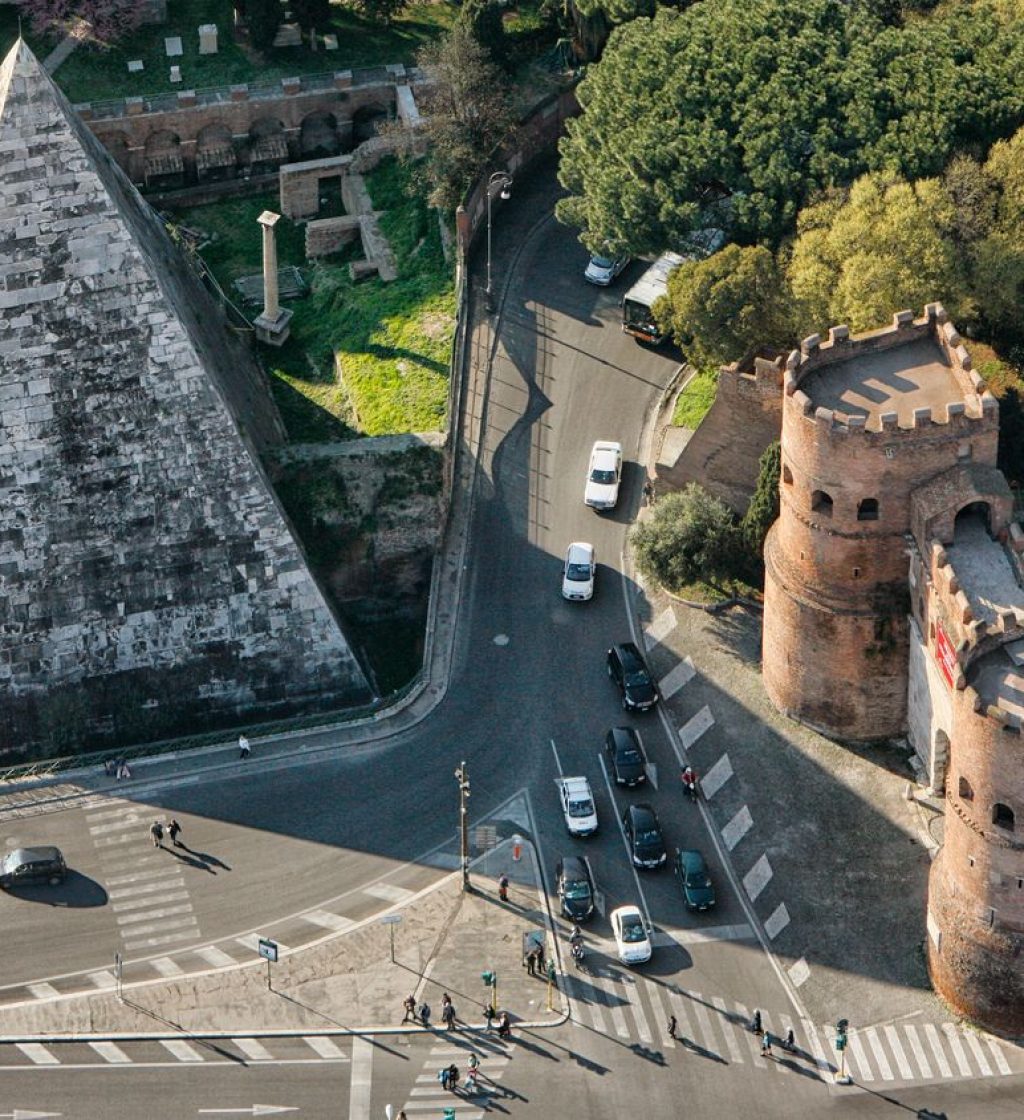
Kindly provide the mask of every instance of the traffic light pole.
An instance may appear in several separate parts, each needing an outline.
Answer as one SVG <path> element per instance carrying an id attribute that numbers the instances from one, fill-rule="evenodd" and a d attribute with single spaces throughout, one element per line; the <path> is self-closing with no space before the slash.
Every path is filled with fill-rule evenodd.
<path id="1" fill-rule="evenodd" d="M 468 812 L 467 803 L 470 793 L 470 786 L 466 762 L 462 761 L 459 768 L 455 772 L 455 777 L 459 785 L 460 801 L 460 853 L 462 876 L 462 889 L 464 893 L 469 893 L 471 889 L 469 874 Z"/>

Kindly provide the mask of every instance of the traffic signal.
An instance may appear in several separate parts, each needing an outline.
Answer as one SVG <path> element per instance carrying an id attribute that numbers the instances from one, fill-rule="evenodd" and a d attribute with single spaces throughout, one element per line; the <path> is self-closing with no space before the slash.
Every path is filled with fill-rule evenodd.
<path id="1" fill-rule="evenodd" d="M 485 984 L 493 987 L 496 983 L 496 974 L 492 971 L 483 971 L 481 974 L 481 979 Z"/>

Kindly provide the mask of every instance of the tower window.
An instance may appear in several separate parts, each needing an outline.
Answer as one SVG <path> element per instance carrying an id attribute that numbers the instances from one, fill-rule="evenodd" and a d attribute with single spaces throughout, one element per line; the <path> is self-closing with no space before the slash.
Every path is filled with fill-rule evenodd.
<path id="1" fill-rule="evenodd" d="M 782 471 L 782 479 L 785 484 L 790 485 L 793 483 L 793 478 L 792 473 L 787 464 L 783 464 Z"/>
<path id="2" fill-rule="evenodd" d="M 822 490 L 816 490 L 812 492 L 811 503 L 812 510 L 821 516 L 831 518 L 833 511 L 833 499 L 828 493 Z"/>
<path id="3" fill-rule="evenodd" d="M 878 520 L 879 514 L 879 504 L 877 499 L 873 498 L 866 498 L 859 503 L 857 517 L 861 521 L 873 521 Z"/>
<path id="4" fill-rule="evenodd" d="M 1013 810 L 1007 805 L 1000 803 L 996 803 L 993 807 L 992 820 L 993 824 L 1013 832 L 1015 825 L 1015 816 Z"/>
<path id="5" fill-rule="evenodd" d="M 861 574 L 861 568 L 856 566 L 853 569 L 853 578 L 860 578 Z"/>
<path id="6" fill-rule="evenodd" d="M 960 776 L 958 782 L 958 787 L 959 797 L 963 800 L 968 801 L 972 801 L 974 797 L 974 792 L 972 787 L 968 780 L 964 777 Z"/>

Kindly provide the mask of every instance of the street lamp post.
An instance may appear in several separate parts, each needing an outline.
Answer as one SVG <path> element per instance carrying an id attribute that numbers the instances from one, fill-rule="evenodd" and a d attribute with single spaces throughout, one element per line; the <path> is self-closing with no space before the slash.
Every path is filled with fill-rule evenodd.
<path id="1" fill-rule="evenodd" d="M 462 761 L 459 768 L 455 772 L 455 777 L 459 785 L 460 803 L 460 849 L 462 876 L 462 890 L 467 893 L 471 890 L 469 878 L 468 812 L 467 801 L 470 795 L 470 785 L 466 763 Z"/>
<path id="2" fill-rule="evenodd" d="M 490 313 L 494 310 L 492 284 L 492 201 L 495 188 L 499 188 L 500 197 L 504 200 L 508 200 L 511 195 L 511 188 L 513 181 L 512 175 L 506 171 L 495 171 L 489 178 L 487 185 L 487 246 L 485 308 Z"/>

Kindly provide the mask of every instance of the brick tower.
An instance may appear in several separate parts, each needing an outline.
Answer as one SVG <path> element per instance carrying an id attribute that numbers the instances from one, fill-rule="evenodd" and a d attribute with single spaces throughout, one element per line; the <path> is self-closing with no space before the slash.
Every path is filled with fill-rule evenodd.
<path id="1" fill-rule="evenodd" d="M 232 340 L 217 309 L 182 260 L 157 218 L 83 124 L 24 43 L 18 42 L 0 67 L 0 741 L 4 748 L 57 749 L 129 741 L 230 723 L 246 713 L 269 713 L 369 697 L 364 674 L 311 573 L 260 465 L 257 449 L 281 441 L 282 428 L 264 377 L 248 352 Z"/>
<path id="2" fill-rule="evenodd" d="M 889 328 L 853 337 L 845 327 L 833 327 L 826 342 L 814 335 L 790 355 L 783 383 L 781 512 L 767 539 L 762 673 L 768 694 L 779 710 L 838 739 L 868 741 L 903 734 L 907 720 L 908 658 L 907 536 L 911 528 L 911 496 L 921 484 L 957 464 L 966 444 L 984 461 L 996 461 L 998 404 L 969 369 L 970 361 L 941 308 L 930 304 L 922 319 L 901 311 Z"/>

